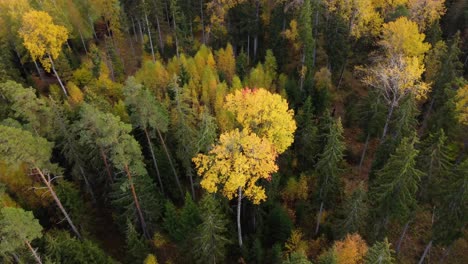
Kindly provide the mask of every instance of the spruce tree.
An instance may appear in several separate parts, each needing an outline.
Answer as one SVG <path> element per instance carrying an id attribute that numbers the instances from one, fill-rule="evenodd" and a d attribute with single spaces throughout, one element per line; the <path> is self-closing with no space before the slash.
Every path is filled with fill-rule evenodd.
<path id="1" fill-rule="evenodd" d="M 341 124 L 341 119 L 336 120 L 332 119 L 329 125 L 329 131 L 326 137 L 326 144 L 323 152 L 320 154 L 316 169 L 319 177 L 318 181 L 319 187 L 319 195 L 320 207 L 317 219 L 316 229 L 315 232 L 318 233 L 321 216 L 324 206 L 331 207 L 334 205 L 334 201 L 340 192 L 341 186 L 341 180 L 339 176 L 343 172 L 344 158 L 344 152 L 345 148 L 343 136 L 343 128 Z"/>
<path id="2" fill-rule="evenodd" d="M 128 263 L 143 263 L 147 255 L 150 251 L 149 247 L 146 242 L 144 238 L 138 233 L 132 223 L 127 221 L 126 240 L 126 258 L 128 259 Z"/>
<path id="3" fill-rule="evenodd" d="M 213 197 L 213 195 L 207 194 L 201 199 L 200 204 L 201 218 L 202 222 L 197 228 L 193 241 L 194 241 L 192 251 L 195 259 L 197 263 L 207 263 L 211 264 L 218 263 L 223 263 L 226 253 L 226 248 L 231 242 L 227 236 L 227 231 L 228 220 L 221 210 L 220 202 Z"/>
<path id="4" fill-rule="evenodd" d="M 377 177 L 370 189 L 370 198 L 372 202 L 374 214 L 378 219 L 383 220 L 384 228 L 389 219 L 406 220 L 410 214 L 415 209 L 416 203 L 416 194 L 422 173 L 416 166 L 416 160 L 419 152 L 414 146 L 417 141 L 416 136 L 404 138 L 396 149 L 395 153 L 391 155 L 387 162 L 381 170 L 377 172 Z M 378 228 L 380 229 L 382 222 L 377 222 Z"/>
<path id="5" fill-rule="evenodd" d="M 373 264 L 377 263 L 382 264 L 392 264 L 396 263 L 396 261 L 393 256 L 395 252 L 391 249 L 391 245 L 388 241 L 386 237 L 382 242 L 377 242 L 371 247 L 369 249 L 365 257 L 364 262 L 366 264 Z"/>
<path id="6" fill-rule="evenodd" d="M 339 229 L 342 237 L 343 237 L 347 234 L 358 233 L 362 233 L 365 222 L 367 215 L 368 210 L 367 201 L 367 194 L 361 181 L 361 183 L 353 192 L 350 197 L 346 200 L 342 210 L 344 217 L 339 219 L 337 229 Z"/>

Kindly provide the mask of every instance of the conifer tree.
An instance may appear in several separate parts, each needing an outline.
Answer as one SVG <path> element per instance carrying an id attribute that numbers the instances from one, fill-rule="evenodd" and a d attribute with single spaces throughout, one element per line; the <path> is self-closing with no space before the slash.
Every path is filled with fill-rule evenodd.
<path id="1" fill-rule="evenodd" d="M 33 214 L 20 208 L 5 207 L 0 210 L 0 235 L 2 238 L 0 242 L 0 254 L 13 253 L 26 245 L 29 250 L 34 257 L 37 263 L 42 264 L 42 262 L 37 250 L 32 247 L 31 242 L 36 239 L 42 237 L 42 227 L 37 219 L 35 219 Z"/>
<path id="2" fill-rule="evenodd" d="M 377 222 L 377 230 L 385 226 L 390 219 L 407 221 L 411 212 L 415 209 L 416 203 L 416 194 L 422 173 L 416 166 L 416 160 L 419 152 L 414 146 L 418 139 L 414 136 L 403 138 L 396 150 L 390 157 L 382 169 L 377 172 L 377 177 L 370 189 L 370 198 L 373 204 L 374 213 L 384 222 Z"/>
<path id="3" fill-rule="evenodd" d="M 385 264 L 392 264 L 396 263 L 396 261 L 393 256 L 395 252 L 391 249 L 391 245 L 388 241 L 386 237 L 382 242 L 377 242 L 371 247 L 369 249 L 364 259 L 364 263 L 367 264 L 372 264 L 376 263 Z"/>
<path id="4" fill-rule="evenodd" d="M 340 219 L 339 223 L 337 227 L 340 231 L 343 236 L 347 234 L 358 233 L 362 233 L 366 218 L 368 209 L 366 204 L 367 200 L 367 194 L 361 181 L 361 183 L 353 192 L 349 198 L 345 202 L 343 210 L 344 218 Z"/>
<path id="5" fill-rule="evenodd" d="M 227 227 L 228 221 L 222 212 L 220 206 L 220 202 L 213 197 L 213 195 L 207 194 L 201 199 L 200 204 L 201 218 L 202 222 L 197 228 L 194 238 L 194 242 L 192 250 L 197 263 L 207 263 L 214 264 L 223 262 L 226 254 L 226 246 L 231 242 L 227 237 Z"/>
<path id="6" fill-rule="evenodd" d="M 153 94 L 136 81 L 132 76 L 126 81 L 126 85 L 124 89 L 125 103 L 130 111 L 130 117 L 134 126 L 144 131 L 146 140 L 149 147 L 160 187 L 163 194 L 164 194 L 164 187 L 153 148 L 150 134 L 151 130 L 156 131 L 163 143 L 161 132 L 166 132 L 168 129 L 168 125 L 169 121 L 167 113 L 161 104 L 157 102 Z"/>
<path id="7" fill-rule="evenodd" d="M 149 247 L 146 242 L 144 238 L 137 232 L 135 228 L 131 222 L 127 222 L 126 239 L 126 257 L 130 263 L 142 263 L 147 255 L 150 251 Z"/>
<path id="8" fill-rule="evenodd" d="M 317 218 L 317 223 L 315 232 L 318 234 L 321 215 L 325 205 L 329 207 L 333 206 L 336 195 L 340 193 L 341 180 L 339 177 L 343 170 L 344 160 L 344 154 L 345 146 L 343 140 L 343 128 L 341 124 L 341 120 L 340 117 L 337 121 L 333 119 L 330 121 L 328 133 L 326 136 L 326 144 L 324 150 L 320 155 L 316 167 L 319 177 L 319 193 L 320 209 Z"/>

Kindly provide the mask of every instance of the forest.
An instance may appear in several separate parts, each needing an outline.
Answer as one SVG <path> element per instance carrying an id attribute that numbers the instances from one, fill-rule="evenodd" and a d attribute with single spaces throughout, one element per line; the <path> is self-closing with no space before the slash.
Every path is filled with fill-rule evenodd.
<path id="1" fill-rule="evenodd" d="M 468 264 L 468 0 L 0 0 L 0 263 L 133 264 L 179 263 L 358 264 L 428 263 Z"/>

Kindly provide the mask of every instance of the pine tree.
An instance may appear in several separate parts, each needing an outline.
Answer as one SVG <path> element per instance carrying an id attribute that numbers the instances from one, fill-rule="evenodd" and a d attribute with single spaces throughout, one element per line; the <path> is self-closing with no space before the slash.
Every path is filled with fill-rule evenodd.
<path id="1" fill-rule="evenodd" d="M 369 249 L 365 257 L 364 262 L 366 264 L 372 264 L 376 263 L 385 264 L 392 264 L 396 263 L 396 261 L 393 256 L 395 252 L 391 249 L 391 245 L 388 241 L 386 237 L 382 242 L 377 242 L 371 247 Z"/>
<path id="2" fill-rule="evenodd" d="M 162 192 L 164 193 L 164 188 L 158 165 L 153 148 L 153 144 L 151 138 L 150 133 L 154 131 L 156 132 L 160 138 L 161 142 L 165 146 L 161 133 L 167 132 L 168 128 L 169 118 L 167 112 L 160 103 L 156 101 L 155 96 L 148 90 L 138 83 L 135 78 L 131 77 L 126 80 L 126 85 L 124 89 L 125 103 L 130 111 L 130 117 L 134 126 L 144 131 L 146 140 L 150 150 L 154 166 L 156 171 L 159 184 Z"/>
<path id="3" fill-rule="evenodd" d="M 33 136 L 30 132 L 21 130 L 21 129 L 0 125 L 0 155 L 6 164 L 17 165 L 24 163 L 31 169 L 31 174 L 39 178 L 48 190 L 70 226 L 77 237 L 81 238 L 80 233 L 62 204 L 54 189 L 53 182 L 50 174 L 53 173 L 58 174 L 60 170 L 57 165 L 50 162 L 52 151 L 52 144 L 43 138 Z"/>
<path id="4" fill-rule="evenodd" d="M 394 154 L 392 154 L 387 162 L 381 170 L 377 172 L 377 177 L 370 189 L 370 200 L 372 201 L 374 213 L 380 217 L 383 217 L 383 227 L 385 227 L 389 219 L 406 220 L 416 205 L 416 194 L 420 180 L 423 172 L 416 168 L 416 161 L 419 151 L 413 148 L 418 139 L 414 136 L 402 139 Z M 382 222 L 377 222 L 378 228 L 380 230 Z"/>
<path id="5" fill-rule="evenodd" d="M 193 240 L 194 242 L 192 251 L 197 263 L 207 263 L 211 264 L 223 262 L 226 254 L 226 248 L 230 241 L 227 237 L 227 228 L 228 220 L 221 210 L 220 202 L 213 197 L 213 195 L 207 194 L 201 199 L 200 204 L 201 218 L 202 222 L 198 226 Z"/>
<path id="6" fill-rule="evenodd" d="M 340 193 L 341 181 L 339 177 L 343 170 L 344 160 L 344 154 L 345 146 L 343 140 L 343 128 L 341 124 L 341 119 L 336 120 L 332 119 L 329 125 L 329 130 L 326 136 L 326 144 L 323 152 L 320 154 L 316 169 L 319 176 L 318 182 L 320 190 L 319 193 L 320 209 L 317 218 L 317 223 L 315 232 L 318 233 L 321 216 L 326 201 L 326 206 L 329 207 L 333 206 L 336 196 Z"/>
<path id="7" fill-rule="evenodd" d="M 32 247 L 31 242 L 36 239 L 42 237 L 42 227 L 37 219 L 35 219 L 33 214 L 20 208 L 3 207 L 0 212 L 0 235 L 2 238 L 0 242 L 0 254 L 14 253 L 26 245 L 35 259 L 37 263 L 42 264 L 41 259 L 36 250 Z"/>

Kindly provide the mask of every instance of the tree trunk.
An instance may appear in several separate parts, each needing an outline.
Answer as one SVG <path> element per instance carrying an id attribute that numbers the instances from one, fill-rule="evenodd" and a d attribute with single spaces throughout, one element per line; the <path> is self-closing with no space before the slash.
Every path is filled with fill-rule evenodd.
<path id="1" fill-rule="evenodd" d="M 242 187 L 239 187 L 238 190 L 238 196 L 237 213 L 237 220 L 238 236 L 239 246 L 242 247 L 243 243 L 242 239 L 241 222 L 241 209 L 242 191 Z"/>
<path id="2" fill-rule="evenodd" d="M 146 12 L 144 13 L 147 26 L 148 36 L 150 44 L 151 51 L 152 55 L 153 62 L 155 62 L 155 57 L 153 44 L 152 39 L 149 23 Z"/>
<path id="3" fill-rule="evenodd" d="M 37 72 L 41 80 L 44 80 L 44 77 L 42 72 L 41 71 L 41 70 L 38 65 L 36 61 L 34 59 L 33 62 L 35 66 Z"/>
<path id="4" fill-rule="evenodd" d="M 172 19 L 173 23 L 174 33 L 175 38 L 176 52 L 177 57 L 179 57 L 179 46 L 177 32 L 177 28 L 175 16 L 175 14 L 173 11 L 173 21 Z"/>
<path id="5" fill-rule="evenodd" d="M 383 132 L 381 139 L 381 143 L 385 139 L 387 132 L 390 121 L 394 110 L 395 104 L 395 96 L 394 99 L 392 101 L 389 112 L 388 113 L 385 124 L 383 131 Z"/>
<path id="6" fill-rule="evenodd" d="M 162 37 L 161 28 L 159 20 L 159 16 L 157 14 L 157 10 L 155 15 L 156 17 L 156 21 L 157 27 L 159 38 L 159 44 L 161 51 L 162 54 L 164 51 L 164 43 Z"/>
<path id="7" fill-rule="evenodd" d="M 205 44 L 206 44 L 205 33 L 204 16 L 203 8 L 204 4 L 204 1 L 202 0 L 200 0 L 200 8 L 201 18 L 202 34 L 202 43 Z"/>
<path id="8" fill-rule="evenodd" d="M 421 128 L 419 130 L 419 135 L 423 135 L 422 134 L 426 128 L 428 119 L 432 110 L 434 103 L 435 99 L 434 96 L 431 100 L 431 101 L 428 108 L 425 113 L 423 119 L 421 126 Z"/>
<path id="9" fill-rule="evenodd" d="M 142 26 L 140 20 L 137 20 L 138 25 L 140 34 L 141 45 L 143 45 L 144 41 Z"/>
<path id="10" fill-rule="evenodd" d="M 361 171 L 363 162 L 365 158 L 366 152 L 367 150 L 370 137 L 370 133 L 368 133 L 366 139 L 366 140 L 363 151 L 362 152 L 362 153 L 359 165 L 359 175 L 361 175 Z"/>
<path id="11" fill-rule="evenodd" d="M 193 179 L 193 175 L 191 167 L 188 167 L 187 170 L 187 174 L 188 174 L 191 186 L 192 198 L 194 200 L 196 199 L 195 194 L 194 183 Z"/>
<path id="12" fill-rule="evenodd" d="M 97 42 L 98 40 L 98 38 L 94 27 L 94 23 L 91 18 L 92 17 L 88 17 L 89 19 L 90 24 L 93 34 L 94 37 Z"/>
<path id="13" fill-rule="evenodd" d="M 35 167 L 41 178 L 41 179 L 48 189 L 57 205 L 66 219 L 75 234 L 80 240 L 82 239 L 80 234 L 78 230 L 73 223 L 70 217 L 63 206 L 60 200 L 56 194 L 54 190 L 52 185 L 50 183 L 45 177 L 42 171 L 37 167 Z"/>
<path id="14" fill-rule="evenodd" d="M 51 63 L 52 68 L 55 75 L 64 93 L 66 98 L 68 98 L 68 94 L 66 89 L 55 68 L 54 62 L 53 61 L 50 55 L 48 55 L 49 59 Z"/>
<path id="15" fill-rule="evenodd" d="M 80 172 L 85 182 L 87 189 L 91 196 L 93 202 L 95 205 L 97 201 L 94 193 L 87 177 L 84 171 L 84 170 L 80 164 L 79 166 Z"/>
<path id="16" fill-rule="evenodd" d="M 317 220 L 315 234 L 317 235 L 319 231 L 320 222 L 323 210 L 323 207 L 324 203 L 322 200 L 320 207 L 319 213 L 317 217 Z"/>
<path id="17" fill-rule="evenodd" d="M 173 163 L 166 145 L 161 133 L 159 129 L 156 129 L 157 132 L 164 149 L 169 162 L 175 178 L 176 182 L 176 183 L 181 194 L 181 196 L 183 199 L 184 195 L 179 179 Z"/>
<path id="18" fill-rule="evenodd" d="M 81 30 L 77 30 L 79 31 L 81 41 L 84 49 L 87 55 L 88 52 L 87 47 L 82 34 Z"/>
<path id="19" fill-rule="evenodd" d="M 26 240 L 25 242 L 31 252 L 36 260 L 37 263 L 42 264 L 42 262 L 39 256 L 36 251 L 36 250 L 33 249 L 29 241 Z"/>
<path id="20" fill-rule="evenodd" d="M 134 20 L 133 16 L 129 17 L 131 18 L 133 30 L 135 41 L 138 42 L 138 34 L 137 34 Z"/>
<path id="21" fill-rule="evenodd" d="M 402 242 L 406 234 L 407 230 L 409 226 L 410 221 L 407 221 L 405 225 L 402 233 L 398 242 L 396 249 L 396 253 L 398 256 L 401 246 Z"/>
<path id="22" fill-rule="evenodd" d="M 157 163 L 157 162 L 153 149 L 152 143 L 147 130 L 146 127 L 144 130 L 149 148 L 150 150 L 153 162 L 157 175 L 158 180 L 161 190 L 161 191 L 164 196 L 164 189 L 161 176 L 160 173 Z"/>
<path id="23" fill-rule="evenodd" d="M 425 258 L 432 246 L 433 240 L 431 240 L 426 247 L 422 256 L 421 255 L 421 259 L 419 260 L 418 264 L 422 264 L 423 263 Z"/>
<path id="24" fill-rule="evenodd" d="M 135 205 L 139 218 L 142 230 L 145 237 L 149 239 L 151 237 L 150 236 L 147 229 L 146 223 L 143 216 L 138 198 L 134 185 L 131 174 L 129 170 L 128 165 L 125 164 L 124 168 L 127 175 L 131 190 Z"/>
<path id="25" fill-rule="evenodd" d="M 110 170 L 110 167 L 107 160 L 107 157 L 104 152 L 102 148 L 103 147 L 99 147 L 101 158 L 103 159 L 105 166 L 108 177 L 109 182 L 112 183 L 113 183 L 113 179 L 112 174 Z"/>

